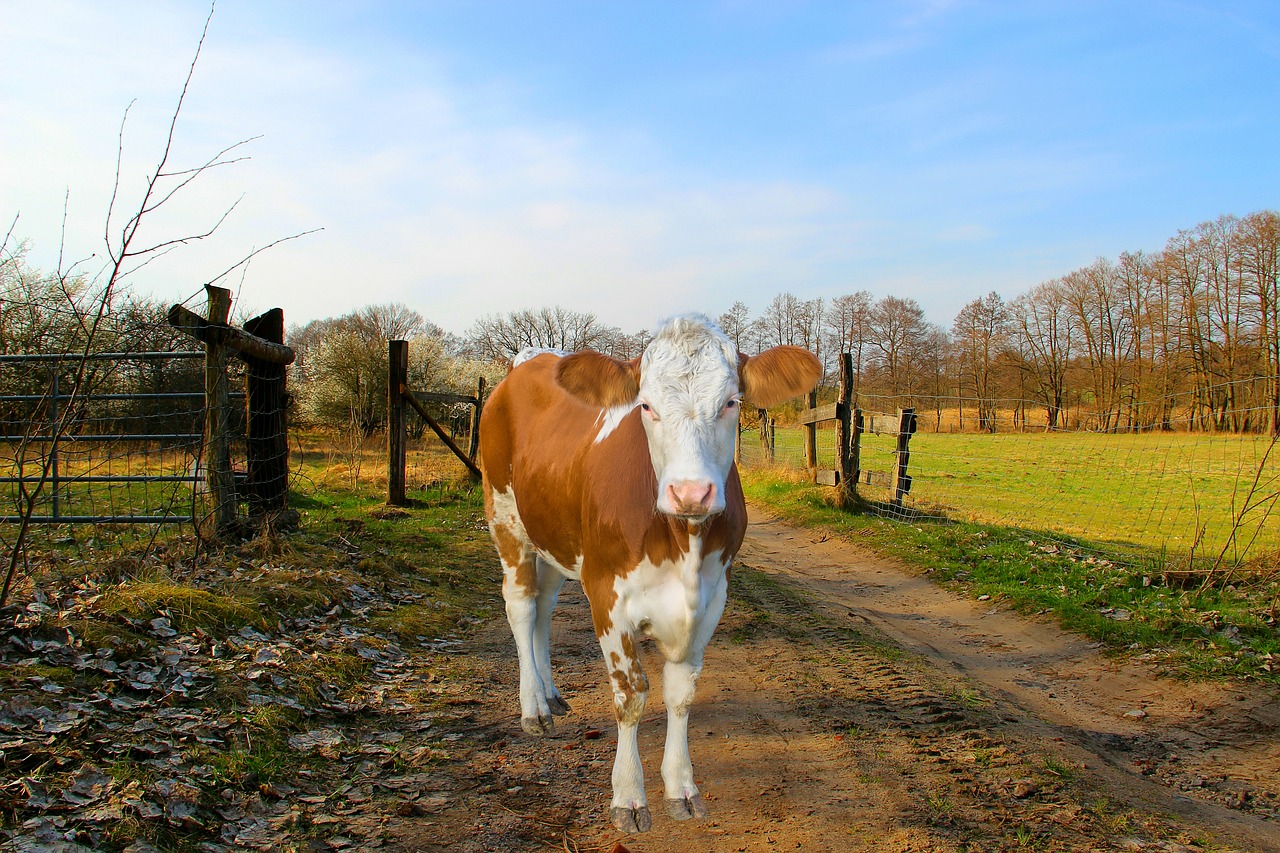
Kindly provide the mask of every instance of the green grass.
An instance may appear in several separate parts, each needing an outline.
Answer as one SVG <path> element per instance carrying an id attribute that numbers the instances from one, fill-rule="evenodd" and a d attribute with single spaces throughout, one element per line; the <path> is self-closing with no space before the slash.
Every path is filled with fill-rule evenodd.
<path id="1" fill-rule="evenodd" d="M 1173 555 L 1194 555 L 1238 561 L 1276 553 L 1280 548 L 1280 451 L 1268 436 L 1194 433 L 1158 433 L 1115 435 L 1088 433 L 933 434 L 922 429 L 911 440 L 909 470 L 914 480 L 907 504 L 921 510 L 973 521 L 1046 530 L 1109 544 L 1161 548 Z M 893 469 L 895 440 L 892 436 L 865 435 L 862 447 L 862 468 L 887 474 Z M 803 429 L 779 427 L 776 431 L 776 459 L 793 469 L 803 467 Z M 834 432 L 819 431 L 819 467 L 834 467 Z M 890 497 L 885 486 L 862 486 L 860 491 L 874 501 Z M 743 436 L 747 459 L 759 458 L 753 435 Z"/>
<path id="2" fill-rule="evenodd" d="M 1050 614 L 1066 628 L 1085 634 L 1113 650 L 1145 654 L 1172 673 L 1216 677 L 1242 677 L 1280 684 L 1280 638 L 1276 618 L 1280 603 L 1280 577 L 1275 573 L 1238 572 L 1234 577 L 1201 575 L 1186 589 L 1186 571 L 1169 571 L 1158 551 L 1126 552 L 1124 562 L 1100 556 L 1097 543 L 1084 543 L 1020 529 L 960 521 L 918 520 L 910 524 L 846 512 L 833 505 L 833 489 L 795 482 L 773 474 L 746 471 L 743 484 L 750 500 L 766 503 L 792 521 L 845 538 L 903 562 L 936 581 L 1028 614 Z"/>

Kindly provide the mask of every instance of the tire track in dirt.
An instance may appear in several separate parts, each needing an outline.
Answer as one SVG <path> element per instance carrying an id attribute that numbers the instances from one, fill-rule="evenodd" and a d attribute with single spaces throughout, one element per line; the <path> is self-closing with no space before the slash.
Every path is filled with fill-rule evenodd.
<path id="1" fill-rule="evenodd" d="M 1262 849 L 1280 849 L 1280 703 L 1275 690 L 1252 685 L 1246 690 L 1218 684 L 1180 682 L 1157 676 L 1139 663 L 1107 658 L 1096 645 L 1045 622 L 1037 622 L 957 595 L 858 548 L 789 525 L 758 510 L 740 559 L 757 562 L 799 583 L 830 614 L 847 613 L 924 658 L 974 680 L 998 704 L 1001 720 L 1019 725 L 1032 737 L 1061 739 L 1118 771 L 1109 782 L 1137 789 L 1152 806 L 1218 826 Z"/>
<path id="2" fill-rule="evenodd" d="M 437 720 L 447 758 L 434 768 L 437 808 L 387 826 L 391 849 L 479 851 L 569 850 L 692 851 L 822 850 L 877 851 L 1022 850 L 1277 850 L 1278 824 L 1266 811 L 1273 781 L 1254 779 L 1241 814 L 1215 799 L 1275 758 L 1275 737 L 1247 721 L 1267 708 L 1261 696 L 1243 702 L 1184 684 L 1185 695 L 1140 677 L 1097 688 L 1119 667 L 1079 640 L 1033 623 L 988 612 L 855 549 L 767 519 L 753 524 L 733 578 L 730 604 L 711 647 L 689 727 L 695 774 L 711 810 L 706 821 L 675 822 L 663 813 L 659 770 L 665 726 L 658 663 L 651 647 L 645 654 L 652 687 L 640 739 L 655 827 L 647 834 L 622 837 L 607 822 L 610 772 L 616 740 L 611 705 L 585 599 L 576 585 L 567 586 L 553 622 L 553 660 L 559 685 L 574 708 L 549 739 L 528 737 L 519 730 L 514 649 L 504 619 L 481 626 L 455 661 L 451 704 Z M 1164 715 L 1193 700 L 1206 716 L 1174 720 L 1166 735 Z M 1214 749 L 1244 750 L 1254 764 L 1222 765 Z M 1183 791 L 1187 768 L 1215 781 L 1192 795 Z M 1141 700 L 1150 716 L 1138 721 L 1114 713 Z M 1121 689 L 1123 702 L 1092 702 L 1090 692 Z"/>

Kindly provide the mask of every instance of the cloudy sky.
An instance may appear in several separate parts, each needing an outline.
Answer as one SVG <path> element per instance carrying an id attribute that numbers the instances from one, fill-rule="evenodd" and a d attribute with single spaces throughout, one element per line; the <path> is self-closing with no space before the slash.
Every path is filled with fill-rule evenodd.
<path id="1" fill-rule="evenodd" d="M 741 299 L 757 314 L 780 291 L 810 299 L 866 290 L 918 299 L 930 319 L 947 327 L 962 304 L 994 289 L 1008 298 L 1102 256 L 1160 248 L 1173 233 L 1208 219 L 1280 206 L 1280 3 L 1223 0 L 819 2 L 744 0 L 713 2 L 359 2 L 218 0 L 177 128 L 169 168 L 190 170 L 237 141 L 245 160 L 206 172 L 148 218 L 139 240 L 154 243 L 205 232 L 236 205 L 211 238 L 170 251 L 129 278 L 133 290 L 180 302 L 256 248 L 302 232 L 321 230 L 262 253 L 229 280 L 242 313 L 282 306 L 290 323 L 339 315 L 371 303 L 400 301 L 460 334 L 481 314 L 560 304 L 633 332 L 681 310 L 719 313 Z M 118 149 L 123 151 L 114 231 L 138 205 L 145 177 L 163 152 L 167 127 L 210 7 L 198 0 L 0 0 L 0 229 L 30 242 L 27 263 L 47 270 L 79 260 L 87 273 L 99 269 Z"/>

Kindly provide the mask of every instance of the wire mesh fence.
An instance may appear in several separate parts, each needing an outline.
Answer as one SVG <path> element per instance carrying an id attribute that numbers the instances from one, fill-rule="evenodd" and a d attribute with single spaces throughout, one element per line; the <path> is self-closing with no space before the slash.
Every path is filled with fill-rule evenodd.
<path id="1" fill-rule="evenodd" d="M 0 483 L 9 498 L 0 522 L 45 524 L 94 523 L 178 523 L 195 521 L 193 493 L 202 432 L 204 400 L 202 387 L 203 351 L 0 355 Z"/>
<path id="2" fill-rule="evenodd" d="M 918 429 L 910 441 L 910 490 L 895 507 L 892 474 L 899 446 L 893 433 L 868 431 L 861 436 L 861 469 L 858 495 L 883 514 L 905 519 L 931 516 L 978 521 L 1085 539 L 1121 551 L 1133 546 L 1178 554 L 1236 561 L 1273 558 L 1280 550 L 1280 451 L 1275 434 L 1263 432 L 1206 429 L 1187 403 L 1177 398 L 1158 408 L 1171 414 L 1148 427 L 1125 432 L 1088 429 L 1089 418 L 1063 418 L 1058 430 L 1036 425 L 1026 414 L 1037 409 L 1030 401 L 1004 400 L 995 403 L 996 418 L 982 423 L 990 430 L 978 432 L 975 402 L 958 398 L 878 397 L 863 394 L 858 402 L 868 411 L 892 412 L 905 405 L 918 407 Z M 770 456 L 754 423 L 741 433 L 742 465 L 749 469 L 770 465 L 795 472 L 805 471 L 804 429 L 798 425 L 774 425 Z M 835 450 L 835 430 L 829 425 L 818 425 L 819 468 L 828 466 Z M 1257 412 L 1254 423 L 1265 423 L 1265 412 Z"/>

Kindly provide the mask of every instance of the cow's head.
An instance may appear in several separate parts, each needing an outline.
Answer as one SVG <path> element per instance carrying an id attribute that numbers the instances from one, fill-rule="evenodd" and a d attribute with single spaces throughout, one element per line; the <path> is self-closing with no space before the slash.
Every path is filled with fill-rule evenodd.
<path id="1" fill-rule="evenodd" d="M 674 318 L 664 323 L 641 357 L 629 362 L 585 350 L 565 357 L 557 366 L 557 382 L 581 400 L 605 409 L 639 406 L 658 486 L 657 510 L 696 521 L 724 510 L 726 480 L 733 462 L 740 404 L 744 397 L 757 406 L 768 407 L 814 388 L 822 372 L 817 358 L 800 347 L 779 346 L 752 357 L 741 355 L 718 327 L 700 314 Z"/>

